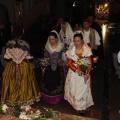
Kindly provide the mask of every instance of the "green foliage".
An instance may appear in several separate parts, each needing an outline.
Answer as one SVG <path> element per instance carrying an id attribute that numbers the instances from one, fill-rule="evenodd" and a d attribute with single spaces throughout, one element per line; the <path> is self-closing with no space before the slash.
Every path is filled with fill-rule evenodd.
<path id="1" fill-rule="evenodd" d="M 60 113 L 57 111 L 55 111 L 51 109 L 44 108 L 45 111 L 41 113 L 41 114 L 36 117 L 36 112 L 35 112 L 31 114 L 26 114 L 28 118 L 31 118 L 33 120 L 52 120 L 53 116 L 54 117 L 60 116 Z M 5 113 L 2 109 L 2 104 L 0 107 L 0 114 L 10 115 L 15 117 L 19 117 L 20 113 L 23 112 L 25 112 L 21 109 L 21 105 L 17 104 L 7 104 L 7 107 Z"/>
<path id="2" fill-rule="evenodd" d="M 2 110 L 2 106 L 0 106 L 0 114 L 4 114 L 4 111 Z"/>

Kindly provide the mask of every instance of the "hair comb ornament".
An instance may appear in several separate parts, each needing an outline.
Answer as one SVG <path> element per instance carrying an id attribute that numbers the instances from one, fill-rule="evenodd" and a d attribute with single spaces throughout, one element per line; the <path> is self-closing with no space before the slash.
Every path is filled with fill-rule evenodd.
<path id="1" fill-rule="evenodd" d="M 80 32 L 83 36 L 83 32 L 80 30 L 77 31 L 76 32 L 75 30 L 74 35 L 76 34 L 80 34 Z"/>

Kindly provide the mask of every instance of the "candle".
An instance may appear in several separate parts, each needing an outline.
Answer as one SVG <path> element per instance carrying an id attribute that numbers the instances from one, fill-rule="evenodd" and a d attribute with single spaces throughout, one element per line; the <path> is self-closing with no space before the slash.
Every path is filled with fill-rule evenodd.
<path id="1" fill-rule="evenodd" d="M 93 63 L 97 63 L 97 59 L 99 59 L 97 57 L 93 57 Z"/>

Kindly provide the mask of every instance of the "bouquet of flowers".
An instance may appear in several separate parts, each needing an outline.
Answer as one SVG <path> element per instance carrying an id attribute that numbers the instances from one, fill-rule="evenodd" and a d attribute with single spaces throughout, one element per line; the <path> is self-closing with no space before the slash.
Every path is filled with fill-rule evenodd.
<path id="1" fill-rule="evenodd" d="M 40 58 L 40 63 L 39 64 L 42 70 L 42 77 L 44 75 L 45 69 L 49 64 L 49 58 L 42 58 L 41 60 Z"/>
<path id="2" fill-rule="evenodd" d="M 47 67 L 49 64 L 49 58 L 43 58 L 41 59 L 40 60 L 40 67 L 43 68 Z"/>
<path id="3" fill-rule="evenodd" d="M 76 63 L 83 73 L 85 75 L 88 68 L 90 64 L 90 62 L 88 58 L 89 57 L 82 56 L 80 57 L 79 57 L 78 61 Z"/>

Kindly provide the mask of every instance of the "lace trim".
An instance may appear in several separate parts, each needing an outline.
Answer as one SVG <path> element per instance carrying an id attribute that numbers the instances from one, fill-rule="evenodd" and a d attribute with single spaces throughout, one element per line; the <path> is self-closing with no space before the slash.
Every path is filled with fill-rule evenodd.
<path id="1" fill-rule="evenodd" d="M 31 99 L 30 100 L 21 102 L 21 101 L 12 102 L 8 100 L 4 101 L 6 102 L 1 102 L 3 105 L 4 103 L 7 104 L 5 103 L 12 104 L 16 104 L 16 103 L 20 105 L 31 105 L 35 103 L 33 102 L 39 102 L 40 100 L 41 95 L 42 94 L 38 93 L 38 96 L 35 96 Z"/>
<path id="2" fill-rule="evenodd" d="M 11 59 L 12 57 L 12 59 L 16 64 L 20 64 L 23 60 L 24 59 L 32 59 L 32 56 L 29 55 L 28 51 L 23 51 L 22 49 L 18 48 L 11 48 L 13 49 L 8 48 L 7 47 L 6 52 L 4 56 L 4 58 L 9 59 Z"/>

